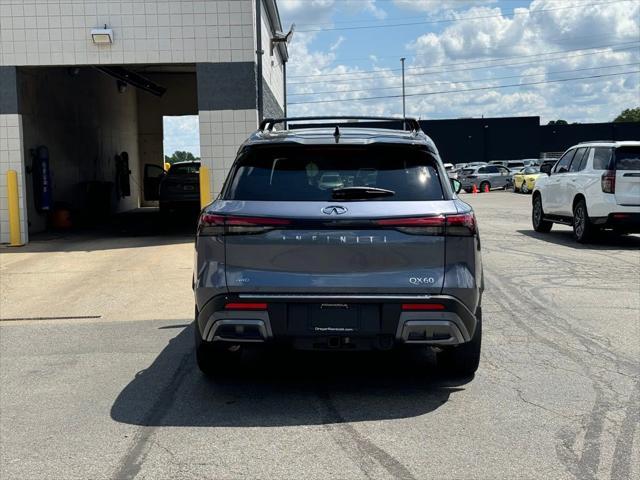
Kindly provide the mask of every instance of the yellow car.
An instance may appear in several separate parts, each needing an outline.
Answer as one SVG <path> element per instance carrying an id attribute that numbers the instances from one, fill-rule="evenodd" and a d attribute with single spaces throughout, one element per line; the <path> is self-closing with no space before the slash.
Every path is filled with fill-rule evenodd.
<path id="1" fill-rule="evenodd" d="M 528 193 L 532 192 L 535 186 L 536 181 L 542 174 L 538 167 L 526 167 L 513 175 L 514 192 Z"/>

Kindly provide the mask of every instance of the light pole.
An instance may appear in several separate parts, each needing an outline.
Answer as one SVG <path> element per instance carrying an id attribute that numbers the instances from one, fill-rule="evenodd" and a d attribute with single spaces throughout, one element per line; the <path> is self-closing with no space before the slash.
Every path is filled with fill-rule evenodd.
<path id="1" fill-rule="evenodd" d="M 399 60 L 401 60 L 402 68 L 402 105 L 403 119 L 407 118 L 406 117 L 405 93 L 405 57 L 403 57 Z"/>

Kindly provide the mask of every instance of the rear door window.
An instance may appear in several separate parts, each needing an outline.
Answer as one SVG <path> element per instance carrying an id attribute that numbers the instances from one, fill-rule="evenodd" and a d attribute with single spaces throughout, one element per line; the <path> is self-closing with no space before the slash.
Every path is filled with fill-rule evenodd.
<path id="1" fill-rule="evenodd" d="M 199 173 L 200 165 L 199 163 L 194 163 L 192 164 L 188 164 L 174 165 L 169 169 L 168 174 L 172 176 L 182 175 L 197 174 Z"/>
<path id="2" fill-rule="evenodd" d="M 640 147 L 636 146 L 626 146 L 617 148 L 615 152 L 615 164 L 616 170 L 636 170 L 640 171 Z"/>
<path id="3" fill-rule="evenodd" d="M 583 169 L 584 162 L 586 159 L 586 153 L 588 149 L 586 147 L 582 147 L 577 149 L 574 157 L 571 163 L 569 170 L 571 172 L 577 172 Z"/>
<path id="4" fill-rule="evenodd" d="M 267 201 L 332 201 L 332 190 L 353 187 L 369 187 L 393 190 L 394 196 L 367 198 L 366 201 L 410 201 L 443 200 L 444 194 L 435 159 L 426 150 L 406 146 L 332 147 L 304 147 L 289 146 L 254 147 L 243 154 L 237 161 L 223 196 L 226 200 Z"/>

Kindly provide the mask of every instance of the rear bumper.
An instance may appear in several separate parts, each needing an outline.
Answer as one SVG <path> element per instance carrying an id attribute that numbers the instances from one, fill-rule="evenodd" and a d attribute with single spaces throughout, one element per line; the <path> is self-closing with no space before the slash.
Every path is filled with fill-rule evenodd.
<path id="1" fill-rule="evenodd" d="M 611 228 L 631 233 L 640 233 L 640 213 L 614 212 L 605 217 L 593 218 L 591 219 L 592 223 L 598 226 L 606 228 Z"/>
<path id="2" fill-rule="evenodd" d="M 307 295 L 222 295 L 215 297 L 202 308 L 197 319 L 201 339 L 208 342 L 255 343 L 286 343 L 298 349 L 320 349 L 343 348 L 359 350 L 388 349 L 401 344 L 456 345 L 470 341 L 475 331 L 477 318 L 459 299 L 448 295 L 414 296 L 335 295 L 331 296 Z M 314 308 L 324 305 L 340 304 L 359 309 L 359 317 L 356 324 L 343 325 L 337 320 L 320 328 L 312 322 Z M 265 302 L 268 306 L 264 311 L 226 311 L 225 304 L 232 302 L 248 302 L 253 301 Z M 444 305 L 444 309 L 436 311 L 402 311 L 402 303 L 436 303 Z"/>

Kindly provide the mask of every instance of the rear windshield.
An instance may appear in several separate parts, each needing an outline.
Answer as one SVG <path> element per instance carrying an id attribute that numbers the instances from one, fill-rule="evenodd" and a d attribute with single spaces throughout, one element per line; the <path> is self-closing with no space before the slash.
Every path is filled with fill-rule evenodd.
<path id="1" fill-rule="evenodd" d="M 470 174 L 474 173 L 476 169 L 474 168 L 469 168 L 467 169 L 463 169 L 462 172 L 464 174 Z"/>
<path id="2" fill-rule="evenodd" d="M 348 147 L 317 147 L 313 148 L 296 146 L 260 147 L 252 149 L 239 158 L 223 196 L 226 200 L 267 201 L 332 201 L 332 190 L 353 187 L 372 187 L 395 191 L 393 196 L 369 198 L 366 201 L 411 201 L 442 200 L 444 196 L 435 160 L 424 150 L 394 145 L 390 146 Z"/>
<path id="3" fill-rule="evenodd" d="M 632 146 L 622 147 L 617 148 L 615 153 L 616 165 L 616 170 L 640 170 L 640 147 Z"/>
<path id="4" fill-rule="evenodd" d="M 197 174 L 199 173 L 200 165 L 199 163 L 195 163 L 191 164 L 174 165 L 169 169 L 168 174 L 171 175 L 178 175 Z"/>

